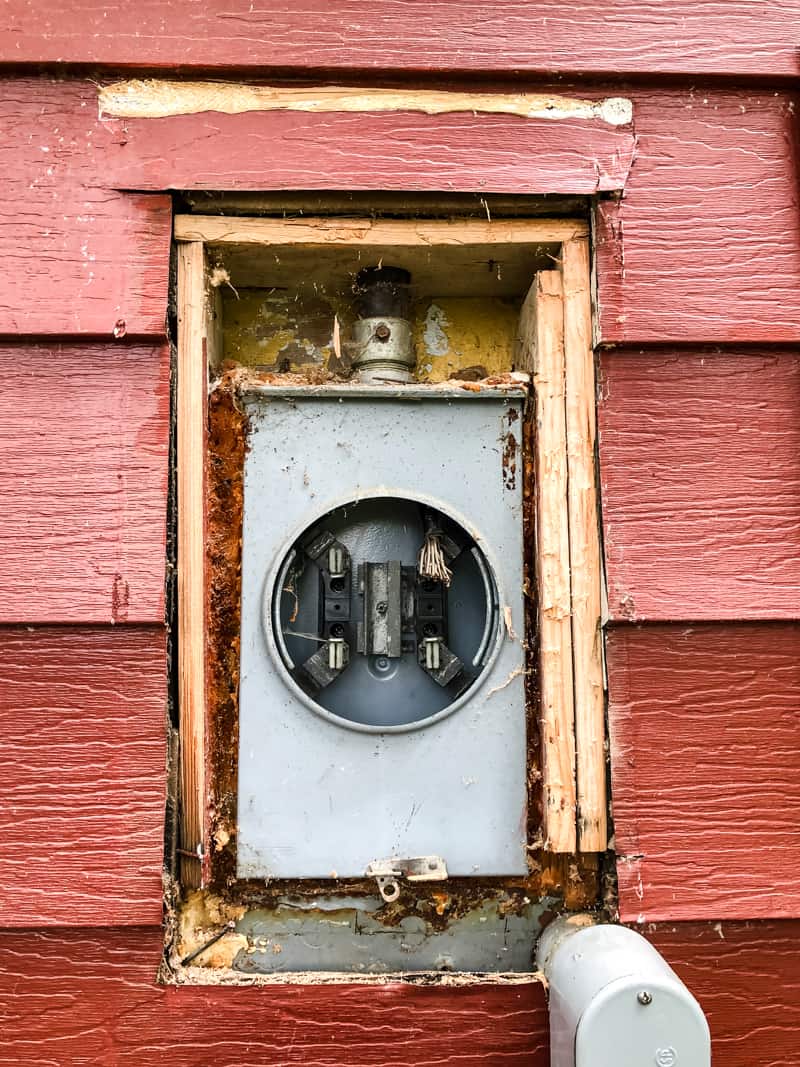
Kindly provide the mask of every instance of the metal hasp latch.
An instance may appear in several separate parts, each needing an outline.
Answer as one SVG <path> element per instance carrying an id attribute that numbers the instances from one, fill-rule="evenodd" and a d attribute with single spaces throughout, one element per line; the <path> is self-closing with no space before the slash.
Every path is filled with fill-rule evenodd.
<path id="1" fill-rule="evenodd" d="M 596 924 L 590 915 L 576 915 L 554 921 L 544 932 L 537 945 L 537 964 L 547 980 L 549 996 L 551 1067 L 640 1067 L 645 1064 L 655 1067 L 711 1067 L 709 1026 L 697 1001 L 659 953 L 643 936 L 625 927 L 609 924 Z"/>
<path id="2" fill-rule="evenodd" d="M 361 602 L 360 617 L 355 624 L 355 639 L 353 643 L 352 564 L 348 549 L 327 530 L 317 534 L 304 546 L 304 556 L 317 567 L 319 578 L 318 636 L 319 648 L 297 668 L 298 675 L 306 680 L 313 691 L 320 691 L 332 683 L 350 664 L 354 649 L 360 655 L 392 660 L 416 651 L 418 664 L 439 686 L 448 688 L 455 697 L 467 682 L 462 661 L 448 648 L 447 586 L 450 576 L 449 566 L 464 549 L 438 528 L 429 513 L 425 513 L 426 542 L 420 547 L 421 565 L 405 566 L 398 560 L 358 564 L 356 590 Z M 430 574 L 425 552 L 431 553 L 432 544 L 437 554 L 438 569 Z"/>
<path id="3" fill-rule="evenodd" d="M 388 903 L 394 902 L 400 896 L 400 881 L 404 879 L 410 882 L 435 881 L 446 880 L 448 876 L 445 861 L 436 855 L 412 858 L 393 858 L 374 861 L 366 868 L 365 876 L 376 880 L 381 897 Z"/>

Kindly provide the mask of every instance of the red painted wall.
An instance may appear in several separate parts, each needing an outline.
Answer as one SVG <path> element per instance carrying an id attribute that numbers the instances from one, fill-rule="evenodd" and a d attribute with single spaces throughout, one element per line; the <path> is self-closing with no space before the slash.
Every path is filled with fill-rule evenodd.
<path id="1" fill-rule="evenodd" d="M 597 229 L 600 461 L 611 624 L 607 640 L 613 798 L 622 918 L 643 927 L 695 991 L 709 1015 L 717 1060 L 729 1067 L 794 1066 L 800 999 L 794 964 L 800 906 L 796 812 L 800 795 L 798 569 L 800 530 L 800 234 L 794 92 L 800 12 L 794 0 L 573 5 L 503 0 L 488 14 L 460 0 L 424 5 L 382 0 L 368 10 L 355 0 L 319 5 L 186 4 L 145 0 L 132 13 L 87 0 L 79 5 L 12 0 L 0 50 L 0 367 L 0 502 L 0 818 L 5 846 L 0 874 L 0 980 L 5 990 L 0 1064 L 225 1064 L 547 1063 L 546 1016 L 541 986 L 166 989 L 158 986 L 166 707 L 164 605 L 169 352 L 165 341 L 172 189 L 401 189 L 584 193 L 624 184 L 624 197 L 600 204 Z M 436 85 L 548 88 L 583 96 L 628 95 L 634 102 L 634 124 L 614 130 L 496 116 L 212 114 L 150 121 L 98 119 L 95 85 L 132 69 L 216 76 L 298 74 L 305 79 Z"/>

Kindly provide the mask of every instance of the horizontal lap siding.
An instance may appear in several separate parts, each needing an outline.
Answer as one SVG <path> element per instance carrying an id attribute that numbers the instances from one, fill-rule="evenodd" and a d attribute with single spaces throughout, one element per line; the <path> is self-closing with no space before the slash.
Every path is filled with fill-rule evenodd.
<path id="1" fill-rule="evenodd" d="M 421 4 L 412 0 L 377 0 L 366 15 L 362 0 L 328 0 L 322 14 L 318 0 L 254 5 L 247 0 L 186 6 L 144 0 L 134 8 L 110 8 L 99 0 L 53 0 L 44 6 L 35 0 L 12 0 L 0 60 L 10 63 L 63 63 L 108 64 L 114 67 L 196 70 L 227 73 L 233 68 L 262 78 L 268 69 L 306 73 L 312 70 L 425 72 L 430 71 L 562 74 L 676 73 L 795 78 L 799 69 L 793 44 L 800 36 L 800 16 L 792 0 L 669 0 L 608 0 L 564 4 L 555 0 L 498 0 L 487 10 L 465 0 Z"/>
<path id="2" fill-rule="evenodd" d="M 573 120 L 533 120 L 466 113 L 443 116 L 264 112 L 230 116 L 210 112 L 159 120 L 98 120 L 96 85 L 43 78 L 7 80 L 0 115 L 9 130 L 0 151 L 5 196 L 0 214 L 0 247 L 12 268 L 0 277 L 0 332 L 109 334 L 119 319 L 129 334 L 161 333 L 165 322 L 170 207 L 164 196 L 113 192 L 110 188 L 254 188 L 407 189 L 542 192 L 611 189 L 628 170 L 632 131 Z M 800 338 L 800 228 L 796 218 L 794 162 L 790 146 L 795 135 L 794 98 L 789 94 L 714 91 L 633 92 L 636 157 L 620 204 L 604 204 L 599 213 L 598 246 L 600 328 L 603 341 L 634 344 L 655 341 L 793 341 Z"/>
<path id="3" fill-rule="evenodd" d="M 116 622 L 164 622 L 165 547 L 169 419 L 169 347 L 165 344 L 142 346 L 111 342 L 107 344 L 0 345 L 0 372 L 4 385 L 0 397 L 0 506 L 3 512 L 0 540 L 3 567 L 0 576 L 0 622 Z"/>
<path id="4" fill-rule="evenodd" d="M 800 231 L 797 206 L 797 179 L 793 145 L 797 144 L 796 98 L 790 94 L 737 91 L 663 91 L 632 94 L 637 142 L 636 159 L 621 203 L 602 203 L 598 215 L 599 322 L 602 340 L 607 343 L 792 341 L 800 338 Z"/>
<path id="5" fill-rule="evenodd" d="M 614 619 L 690 620 L 800 618 L 800 356 L 790 351 L 649 351 L 603 352 L 600 363 L 600 467 L 610 614 Z"/>
<path id="6" fill-rule="evenodd" d="M 713 1063 L 722 1067 L 797 1067 L 800 1026 L 800 978 L 797 965 L 797 946 L 800 941 L 800 922 L 779 922 L 694 924 L 667 924 L 657 927 L 645 927 L 642 932 L 661 952 L 698 999 L 707 1016 L 711 1030 Z"/>
<path id="7" fill-rule="evenodd" d="M 172 204 L 167 196 L 123 194 L 112 190 L 104 175 L 104 157 L 110 146 L 125 136 L 123 127 L 99 122 L 96 85 L 85 82 L 64 82 L 32 78 L 3 80 L 0 98 L 0 242 L 3 270 L 0 274 L 0 334 L 57 335 L 94 334 L 111 339 L 114 329 L 130 336 L 163 335 L 165 330 Z"/>
<path id="8" fill-rule="evenodd" d="M 0 244 L 7 267 L 0 279 L 0 333 L 108 337 L 106 353 L 32 346 L 29 381 L 9 355 L 9 403 L 34 404 L 37 378 L 46 386 L 35 421 L 14 413 L 7 447 L 29 483 L 7 536 L 14 562 L 7 619 L 93 623 L 115 618 L 126 626 L 0 630 L 1 793 L 7 818 L 1 926 L 109 926 L 104 930 L 29 930 L 1 935 L 14 1041 L 0 1048 L 0 1063 L 288 1063 L 365 1063 L 545 1064 L 546 1017 L 539 985 L 465 989 L 382 988 L 164 989 L 154 983 L 160 948 L 166 666 L 163 629 L 130 626 L 133 620 L 161 621 L 167 435 L 165 349 L 114 348 L 111 332 L 162 338 L 167 300 L 170 204 L 158 188 L 390 188 L 538 192 L 612 186 L 628 169 L 633 131 L 475 115 L 203 115 L 151 123 L 98 120 L 95 85 L 33 77 L 5 82 L 2 98 Z M 673 918 L 789 915 L 796 910 L 797 707 L 796 628 L 775 623 L 710 627 L 618 626 L 608 640 L 614 803 L 623 915 Z M 711 603 L 723 619 L 789 613 L 795 562 L 795 356 L 724 352 L 711 380 L 692 352 L 665 368 L 648 349 L 643 378 L 624 352 L 603 359 L 632 424 L 604 421 L 601 448 L 608 542 L 614 612 L 631 594 L 635 613 L 693 618 Z M 633 92 L 637 155 L 620 204 L 604 203 L 598 215 L 599 322 L 606 343 L 795 341 L 800 339 L 800 250 L 790 95 L 768 93 Z M 614 10 L 508 3 L 484 25 L 470 5 L 450 4 L 445 35 L 430 30 L 439 13 L 388 0 L 355 29 L 353 4 L 341 0 L 320 23 L 317 4 L 288 9 L 175 12 L 154 0 L 125 15 L 86 0 L 80 12 L 15 1 L 12 60 L 67 60 L 208 68 L 208 40 L 215 40 L 213 64 L 263 71 L 277 54 L 284 66 L 352 66 L 351 33 L 367 66 L 453 69 L 676 69 L 796 74 L 791 4 L 671 5 L 639 4 L 635 26 Z M 798 933 L 789 923 L 649 930 L 710 1012 L 717 1053 L 729 1067 L 790 1067 L 800 1004 L 788 948 Z M 725 419 L 726 382 L 749 397 L 766 382 L 766 407 L 751 399 L 725 461 L 698 445 L 704 432 L 722 450 L 736 416 Z M 722 485 L 741 493 L 755 552 L 735 509 L 703 504 Z M 671 466 L 648 468 L 646 453 L 666 449 Z M 574 38 L 576 25 L 591 26 L 597 49 Z M 686 418 L 685 404 L 700 400 L 703 420 Z M 647 516 L 665 498 L 659 534 Z M 752 448 L 773 467 L 759 480 Z M 746 995 L 751 975 L 770 996 Z M 744 587 L 735 577 L 742 560 L 751 562 Z M 598 17 L 614 32 L 596 34 Z M 660 372 L 671 388 L 654 390 Z"/>
<path id="9" fill-rule="evenodd" d="M 0 836 L 3 842 L 0 870 L 0 927 L 160 923 L 162 910 L 161 876 L 165 801 L 166 655 L 163 627 L 0 628 Z"/>
<path id="10" fill-rule="evenodd" d="M 78 1063 L 93 1067 L 137 1065 L 244 1067 L 358 1065 L 457 1064 L 467 1067 L 547 1067 L 547 1024 L 543 986 L 536 984 L 442 988 L 407 986 L 274 986 L 265 988 L 161 987 L 153 982 L 162 949 L 158 931 L 133 930 L 33 931 L 0 934 L 0 981 L 6 1018 L 0 1063 L 9 1067 L 24 1062 L 34 1067 Z M 796 1067 L 800 1004 L 796 958 L 800 924 L 788 922 L 726 923 L 664 925 L 643 930 L 697 996 L 710 1021 L 715 1061 L 733 1067 Z"/>
<path id="11" fill-rule="evenodd" d="M 786 620 L 798 619 L 800 580 L 800 357 L 792 351 L 698 347 L 693 350 L 627 349 L 600 353 L 599 452 L 610 616 L 619 623 L 646 621 L 645 626 L 613 625 L 607 635 L 612 791 L 621 915 L 628 920 L 794 917 L 800 915 L 799 836 L 794 813 L 800 800 L 800 666 L 800 626 Z"/>
<path id="12" fill-rule="evenodd" d="M 800 624 L 753 623 L 736 625 L 613 627 L 607 635 L 612 781 L 621 915 L 626 921 L 668 919 L 794 917 L 800 907 L 800 826 L 796 817 L 800 804 Z"/>
<path id="13" fill-rule="evenodd" d="M 159 987 L 154 981 L 162 950 L 159 931 L 86 930 L 0 934 L 0 980 L 6 1017 L 0 1065 L 42 1065 L 79 1063 L 95 1067 L 156 1066 L 266 1067 L 271 1065 L 315 1067 L 431 1064 L 469 1067 L 547 1067 L 547 1021 L 543 987 L 536 982 L 521 985 L 429 988 L 397 984 L 385 986 Z"/>
<path id="14" fill-rule="evenodd" d="M 126 139 L 107 151 L 107 180 L 116 187 L 144 189 L 268 190 L 329 189 L 471 192 L 505 192 L 589 194 L 623 188 L 633 156 L 634 140 L 630 127 L 611 127 L 599 120 L 531 118 L 465 112 L 430 116 L 415 112 L 367 113 L 312 113 L 278 110 L 229 115 L 207 112 L 195 115 L 125 120 Z"/>

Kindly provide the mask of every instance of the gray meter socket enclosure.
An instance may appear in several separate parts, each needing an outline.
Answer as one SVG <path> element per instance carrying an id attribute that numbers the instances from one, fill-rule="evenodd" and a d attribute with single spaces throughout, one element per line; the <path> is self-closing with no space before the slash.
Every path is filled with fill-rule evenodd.
<path id="1" fill-rule="evenodd" d="M 241 622 L 238 876 L 244 878 L 360 878 L 390 858 L 425 859 L 452 877 L 526 874 L 526 746 L 521 425 L 524 394 L 510 389 L 362 386 L 257 387 L 245 399 L 251 427 L 245 470 Z M 438 578 L 419 562 L 421 548 L 434 544 L 446 569 Z"/>

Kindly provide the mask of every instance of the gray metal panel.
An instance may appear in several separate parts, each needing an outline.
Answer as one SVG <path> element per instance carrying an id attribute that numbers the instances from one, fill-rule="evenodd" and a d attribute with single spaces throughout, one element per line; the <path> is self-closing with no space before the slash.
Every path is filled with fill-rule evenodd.
<path id="1" fill-rule="evenodd" d="M 445 929 L 434 929 L 420 914 L 404 916 L 397 924 L 381 922 L 382 899 L 373 897 L 336 899 L 316 897 L 313 902 L 294 899 L 272 910 L 252 909 L 236 922 L 236 933 L 248 937 L 248 945 L 235 957 L 234 968 L 245 973 L 266 974 L 311 971 L 330 971 L 378 974 L 417 971 L 496 972 L 530 972 L 534 969 L 532 956 L 543 913 L 557 905 L 555 900 L 546 898 L 521 908 L 502 907 L 492 899 L 450 920 Z"/>
<path id="2" fill-rule="evenodd" d="M 392 856 L 440 855 L 452 875 L 525 874 L 526 746 L 525 742 L 524 651 L 518 637 L 502 633 L 493 662 L 461 708 L 429 725 L 407 732 L 364 733 L 318 716 L 287 681 L 270 652 L 263 622 L 263 598 L 289 546 L 312 522 L 343 503 L 364 497 L 394 495 L 421 500 L 451 515 L 471 533 L 494 569 L 500 602 L 515 634 L 524 634 L 521 478 L 503 477 L 503 453 L 508 433 L 510 408 L 520 409 L 520 397 L 443 396 L 437 403 L 419 403 L 412 388 L 408 401 L 395 390 L 372 397 L 330 394 L 251 397 L 252 430 L 245 468 L 240 715 L 238 873 L 240 877 L 358 877 L 374 859 Z"/>

